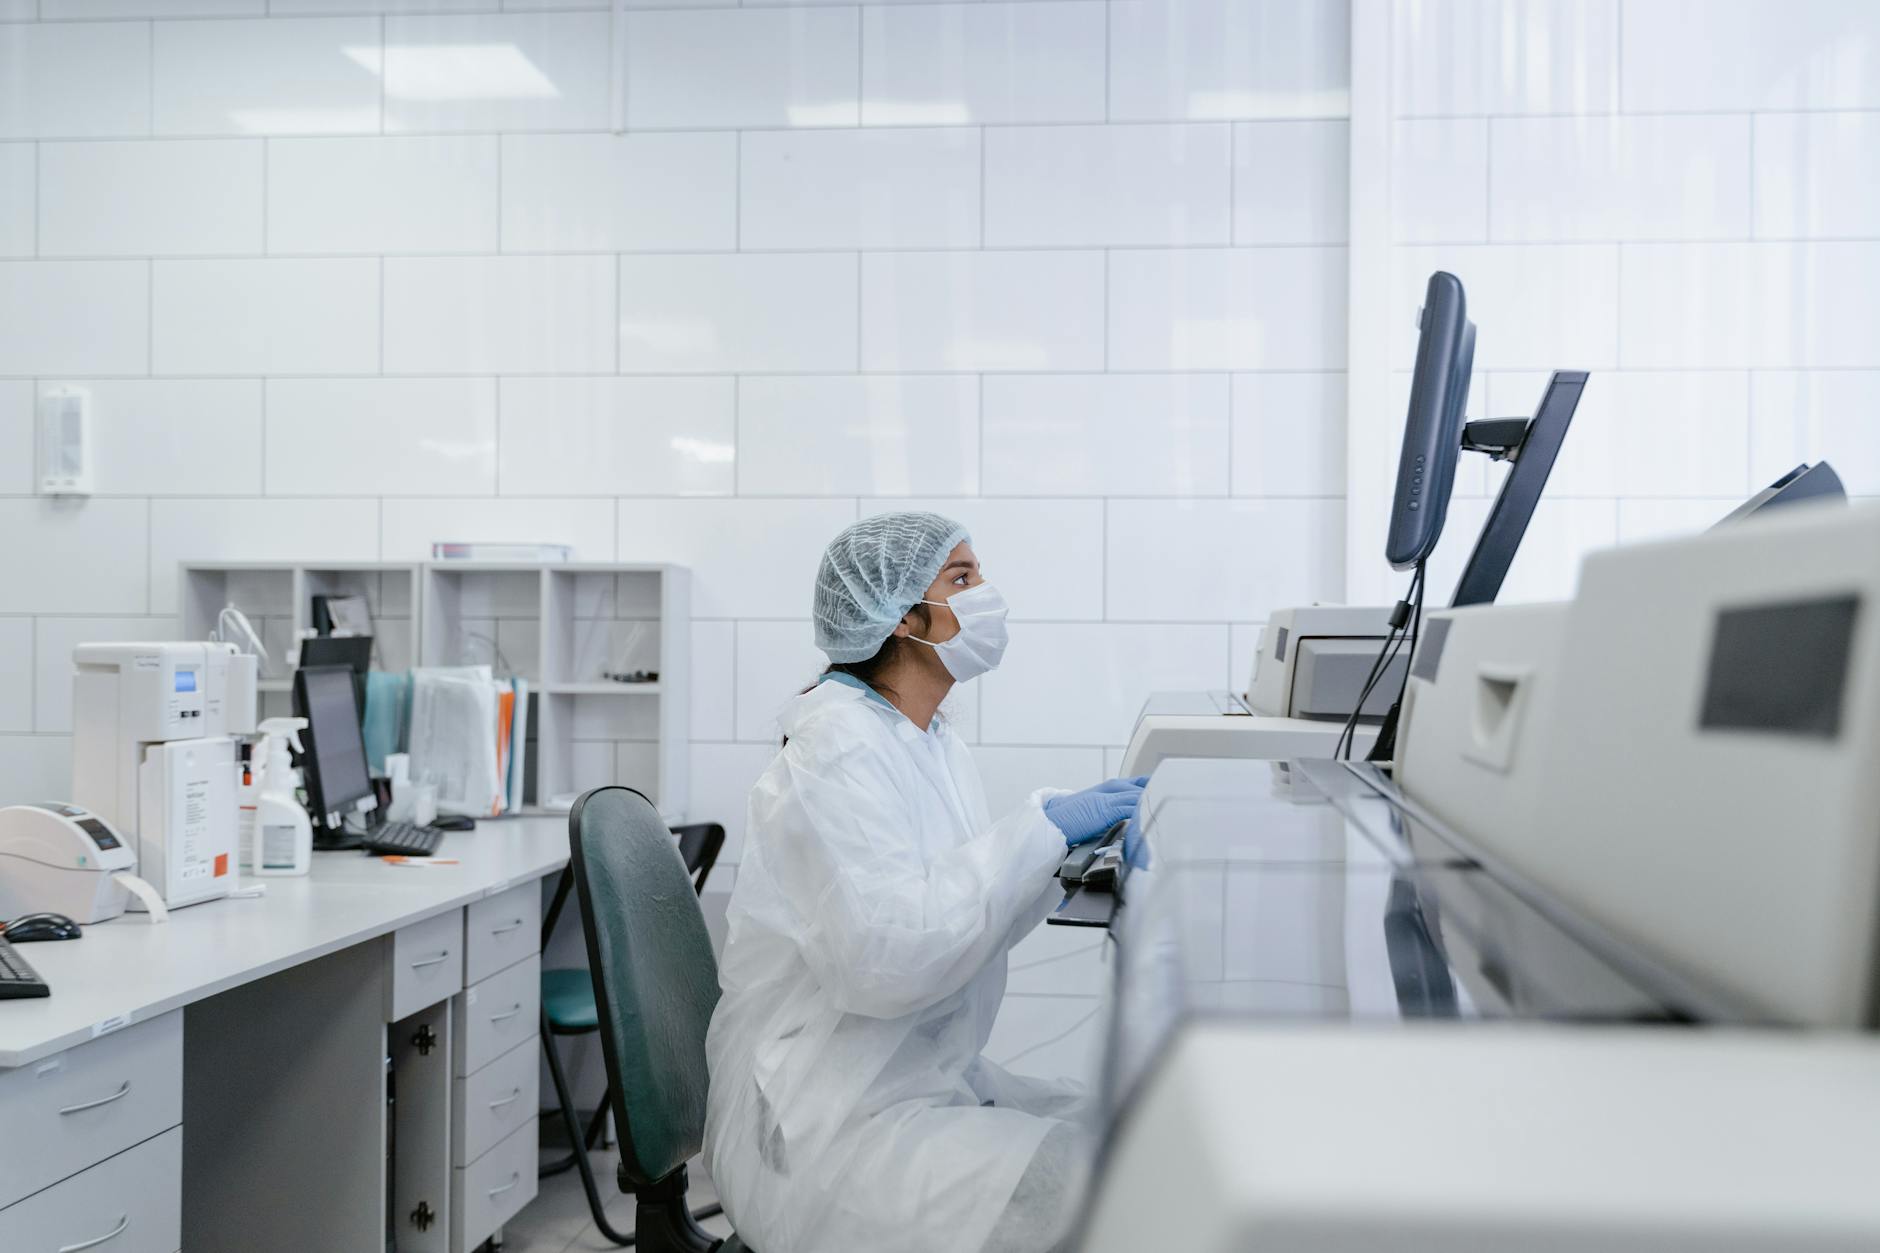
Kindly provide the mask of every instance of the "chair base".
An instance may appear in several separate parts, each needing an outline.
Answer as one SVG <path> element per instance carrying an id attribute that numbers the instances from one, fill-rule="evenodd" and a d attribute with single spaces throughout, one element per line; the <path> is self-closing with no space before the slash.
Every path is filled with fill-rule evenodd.
<path id="1" fill-rule="evenodd" d="M 688 1173 L 685 1165 L 651 1185 L 634 1185 L 622 1167 L 617 1178 L 622 1190 L 633 1192 L 637 1200 L 635 1230 L 637 1248 L 648 1253 L 715 1253 L 725 1242 L 699 1227 L 697 1219 L 721 1212 L 717 1206 L 706 1206 L 695 1215 L 687 1203 Z"/>

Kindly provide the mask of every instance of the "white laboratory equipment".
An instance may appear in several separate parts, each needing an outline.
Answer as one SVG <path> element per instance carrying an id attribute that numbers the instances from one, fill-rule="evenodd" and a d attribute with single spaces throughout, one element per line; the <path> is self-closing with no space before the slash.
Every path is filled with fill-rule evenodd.
<path id="1" fill-rule="evenodd" d="M 0 920 L 40 911 L 62 914 L 85 926 L 123 914 L 130 889 L 122 880 L 135 866 L 135 856 L 123 838 L 106 822 L 82 807 L 52 802 L 0 807 Z"/>
<path id="2" fill-rule="evenodd" d="M 1081 1247 L 1097 1253 L 1159 1240 L 1205 1250 L 1431 1250 L 1455 1247 L 1850 1251 L 1880 1246 L 1880 1203 L 1865 1166 L 1880 1154 L 1880 675 L 1880 508 L 1803 505 L 1706 533 L 1592 553 L 1570 603 L 1434 611 L 1412 662 L 1393 767 L 1318 761 L 1299 768 L 1327 799 L 1317 827 L 1263 775 L 1249 773 L 1231 796 L 1174 766 L 1158 775 L 1145 824 L 1146 873 L 1131 878 L 1119 936 L 1117 1031 L 1109 1049 L 1111 1136 Z M 1174 1194 L 1183 1201 L 1148 1218 L 1129 1198 Z"/>
<path id="3" fill-rule="evenodd" d="M 135 857 L 139 874 L 153 885 L 165 906 L 176 907 L 221 897 L 229 893 L 237 874 L 239 764 L 235 737 L 255 730 L 256 658 L 226 644 L 183 642 L 81 643 L 75 648 L 73 798 L 123 833 Z"/>
<path id="4" fill-rule="evenodd" d="M 1389 632 L 1390 608 L 1317 605 L 1275 610 L 1261 636 L 1246 691 L 1164 692 L 1151 695 L 1139 715 L 1120 772 L 1126 776 L 1148 774 L 1167 758 L 1235 758 L 1272 760 L 1331 756 L 1369 672 Z M 1366 704 L 1365 717 L 1354 733 L 1354 756 L 1363 757 L 1400 684 L 1408 655 L 1397 658 Z"/>

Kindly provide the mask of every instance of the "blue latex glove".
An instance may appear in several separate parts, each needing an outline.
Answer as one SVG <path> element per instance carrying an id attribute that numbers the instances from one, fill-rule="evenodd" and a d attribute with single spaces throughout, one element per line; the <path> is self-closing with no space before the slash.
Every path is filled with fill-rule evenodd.
<path id="1" fill-rule="evenodd" d="M 1044 812 L 1064 836 L 1067 845 L 1073 847 L 1097 838 L 1117 823 L 1134 816 L 1147 780 L 1145 776 L 1131 779 L 1112 779 L 1088 789 L 1052 798 L 1044 803 Z"/>

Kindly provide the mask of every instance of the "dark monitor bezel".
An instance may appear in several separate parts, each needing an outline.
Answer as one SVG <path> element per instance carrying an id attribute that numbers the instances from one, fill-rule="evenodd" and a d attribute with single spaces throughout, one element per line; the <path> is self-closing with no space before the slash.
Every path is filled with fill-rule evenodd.
<path id="1" fill-rule="evenodd" d="M 1468 319 L 1464 285 L 1452 274 L 1437 270 L 1428 280 L 1419 328 L 1419 341 L 1405 422 L 1385 554 L 1394 569 L 1407 570 L 1428 559 L 1442 534 L 1460 452 L 1460 443 L 1472 372 L 1475 329 Z"/>
<path id="2" fill-rule="evenodd" d="M 352 670 L 356 704 L 362 731 L 368 691 L 368 679 L 375 640 L 371 635 L 338 636 L 322 635 L 309 637 L 300 641 L 299 665 L 303 668 L 344 666 Z"/>
<path id="3" fill-rule="evenodd" d="M 304 749 L 301 762 L 308 799 L 308 810 L 314 827 L 330 830 L 326 815 L 336 813 L 343 817 L 357 801 L 375 795 L 362 735 L 359 740 L 360 774 L 365 780 L 365 789 L 352 796 L 333 798 L 326 795 L 322 766 L 322 749 L 312 715 L 308 689 L 309 677 L 342 676 L 345 680 L 343 687 L 353 705 L 355 726 L 359 723 L 354 673 L 348 665 L 302 667 L 296 670 L 293 685 L 293 702 L 296 715 L 306 719 L 308 724 L 301 732 Z"/>
<path id="4" fill-rule="evenodd" d="M 1800 464 L 1751 497 L 1713 525 L 1712 529 L 1725 527 L 1770 509 L 1825 499 L 1846 501 L 1845 487 L 1832 465 L 1825 461 Z"/>
<path id="5" fill-rule="evenodd" d="M 1499 594 L 1528 529 L 1590 376 L 1586 371 L 1555 371 L 1541 397 L 1522 443 L 1459 578 L 1450 607 L 1493 603 Z"/>

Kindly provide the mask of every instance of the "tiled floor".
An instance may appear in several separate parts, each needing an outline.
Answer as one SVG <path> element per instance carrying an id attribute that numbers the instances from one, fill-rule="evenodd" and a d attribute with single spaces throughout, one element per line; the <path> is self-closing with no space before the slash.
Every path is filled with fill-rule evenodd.
<path id="1" fill-rule="evenodd" d="M 572 1170 L 541 1182 L 538 1196 L 505 1228 L 502 1253 L 564 1253 L 611 1250 L 617 1247 L 601 1235 L 592 1221 L 577 1172 Z M 593 1155 L 594 1171 L 610 1224 L 625 1235 L 633 1231 L 634 1199 L 619 1192 L 615 1182 L 617 1151 L 598 1151 Z M 690 1197 L 695 1210 L 716 1200 L 716 1194 L 702 1161 L 695 1160 L 689 1165 Z M 700 1224 L 716 1236 L 729 1235 L 730 1227 L 721 1216 Z"/>

